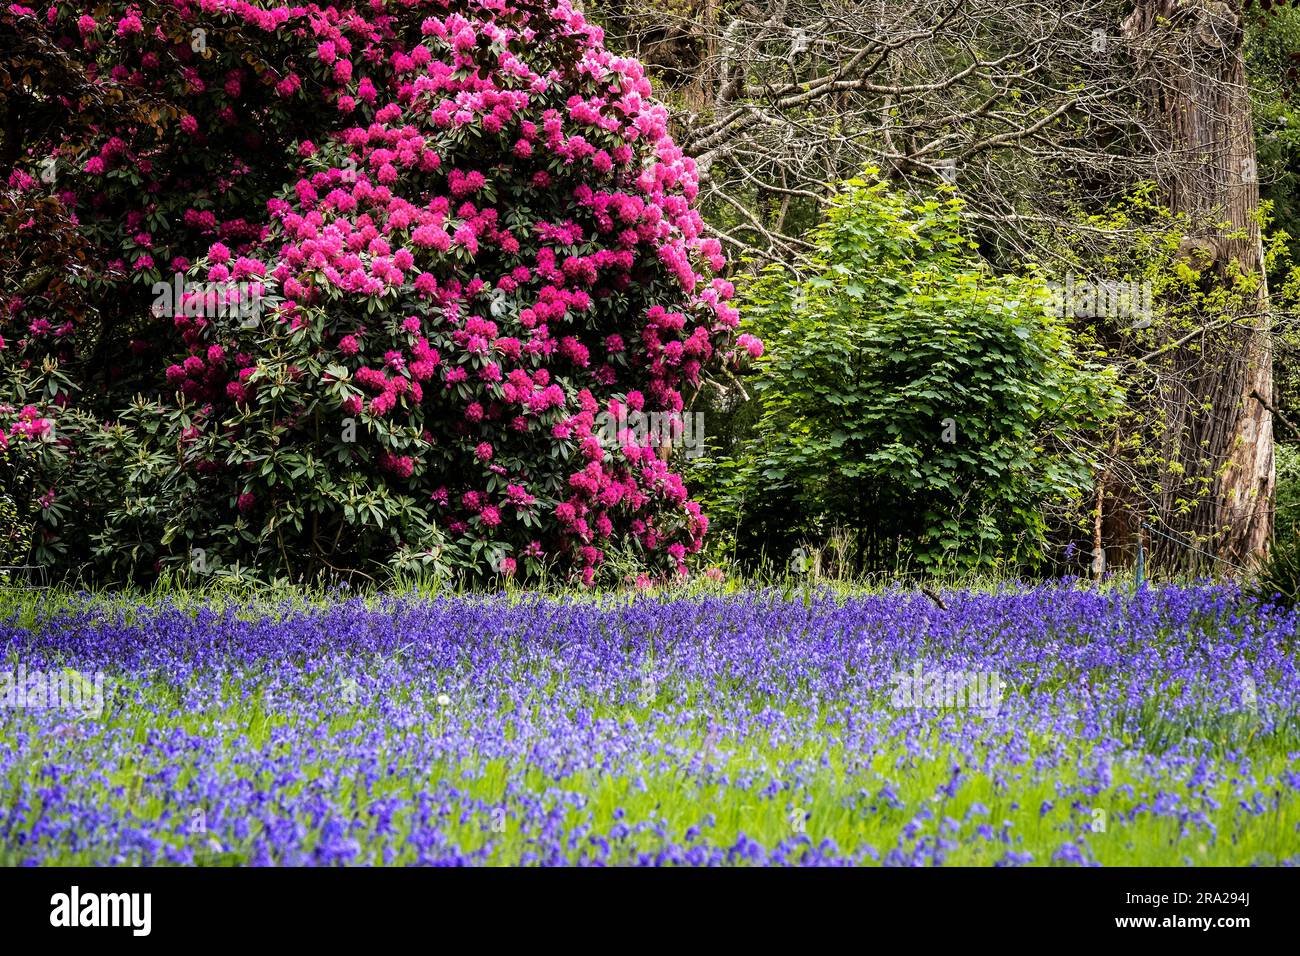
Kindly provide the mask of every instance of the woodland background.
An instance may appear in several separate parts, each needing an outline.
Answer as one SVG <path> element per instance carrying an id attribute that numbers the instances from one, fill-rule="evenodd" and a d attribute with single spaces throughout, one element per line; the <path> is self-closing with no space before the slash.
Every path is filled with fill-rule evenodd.
<path id="1" fill-rule="evenodd" d="M 684 393 L 687 410 L 704 414 L 709 453 L 689 460 L 665 449 L 710 523 L 690 566 L 740 576 L 793 568 L 827 574 L 995 572 L 1098 575 L 1142 561 L 1155 573 L 1265 574 L 1271 588 L 1294 590 L 1300 465 L 1300 184 L 1300 9 L 1198 0 L 1012 0 L 769 2 L 650 0 L 586 4 L 585 16 L 605 29 L 605 48 L 640 59 L 668 110 L 671 139 L 697 164 L 704 232 L 722 247 L 743 333 L 764 343 L 752 367 L 718 367 Z M 107 394 L 104 373 L 143 332 L 151 273 L 104 280 L 102 252 L 56 200 L 16 188 L 11 169 L 36 176 L 52 142 L 70 155 L 102 141 L 123 98 L 104 95 L 103 77 L 12 10 L 0 36 L 0 167 L 11 179 L 0 203 L 0 279 L 7 302 L 4 394 L 11 436 L 22 410 L 66 393 Z M 172 478 L 176 454 L 148 437 L 189 426 L 157 404 L 166 390 L 139 380 L 118 395 L 139 391 L 139 403 L 95 410 L 119 428 L 71 469 L 54 448 L 9 441 L 3 455 L 6 564 L 99 581 L 185 573 L 196 530 L 168 524 L 175 502 L 194 492 Z M 501 575 L 501 553 L 522 559 L 522 546 L 472 536 L 412 551 L 388 532 L 407 505 L 392 505 L 354 554 L 289 553 L 272 567 L 258 559 L 276 524 L 249 529 L 239 488 L 224 494 L 223 534 L 249 542 L 243 557 L 219 573 L 260 577 L 401 573 Z M 73 316 L 79 330 L 76 352 L 23 358 L 34 299 L 51 315 Z M 1086 285 L 1143 290 L 1151 310 L 1048 307 L 1053 288 Z M 612 536 L 585 566 L 627 581 L 648 567 L 644 546 Z M 75 116 L 54 106 L 70 90 L 85 94 Z"/>

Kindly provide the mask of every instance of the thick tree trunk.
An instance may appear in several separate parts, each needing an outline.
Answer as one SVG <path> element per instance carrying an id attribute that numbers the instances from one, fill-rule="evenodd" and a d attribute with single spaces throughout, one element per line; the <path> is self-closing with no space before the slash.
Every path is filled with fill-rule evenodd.
<path id="1" fill-rule="evenodd" d="M 1160 518 L 1149 546 L 1162 565 L 1205 565 L 1204 551 L 1236 566 L 1250 566 L 1266 553 L 1271 530 L 1274 482 L 1272 354 L 1260 232 L 1256 220 L 1259 202 L 1253 130 L 1242 55 L 1243 27 L 1239 10 L 1217 0 L 1139 0 L 1123 28 L 1148 87 L 1152 120 L 1170 153 L 1160 183 L 1169 207 L 1207 225 L 1195 235 L 1187 254 L 1198 259 L 1210 281 L 1223 284 L 1237 263 L 1243 273 L 1258 275 L 1258 289 L 1239 316 L 1205 316 L 1205 329 L 1168 351 L 1157 366 L 1164 468 L 1156 510 Z M 1242 238 L 1225 239 L 1213 223 L 1226 223 Z M 1170 331 L 1170 345 L 1181 341 L 1187 333 Z"/>

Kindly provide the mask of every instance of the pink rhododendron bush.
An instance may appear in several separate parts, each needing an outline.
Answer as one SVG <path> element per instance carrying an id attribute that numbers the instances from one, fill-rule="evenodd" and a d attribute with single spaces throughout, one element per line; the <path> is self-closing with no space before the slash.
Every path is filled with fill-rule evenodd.
<path id="1" fill-rule="evenodd" d="M 79 310 L 66 309 L 47 286 L 5 287 L 1 440 L 33 468 L 34 554 L 44 561 L 106 577 L 145 579 L 164 570 L 297 578 L 421 568 L 441 574 L 601 576 L 683 574 L 708 525 L 683 483 L 671 444 L 607 425 L 635 412 L 683 413 L 709 376 L 736 367 L 762 346 L 734 335 L 737 319 L 720 249 L 695 212 L 696 166 L 674 144 L 639 64 L 604 50 L 601 33 L 563 0 L 393 0 L 353 6 L 259 8 L 245 2 L 8 6 L 0 28 L 79 64 L 85 89 L 53 94 L 62 126 L 33 136 L 5 176 L 13 208 L 57 197 L 61 217 L 93 251 L 90 267 L 73 270 Z M 34 250 L 49 229 L 37 228 L 25 240 Z"/>

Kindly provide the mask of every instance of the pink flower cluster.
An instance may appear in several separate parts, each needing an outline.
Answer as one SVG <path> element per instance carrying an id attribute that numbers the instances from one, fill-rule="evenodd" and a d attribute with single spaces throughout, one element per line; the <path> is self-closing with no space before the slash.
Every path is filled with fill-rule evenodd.
<path id="1" fill-rule="evenodd" d="M 53 428 L 52 420 L 43 416 L 35 406 L 27 405 L 19 410 L 16 417 L 7 429 L 0 427 L 0 449 L 8 447 L 10 438 L 37 441 L 45 439 L 51 432 Z M 12 407 L 6 408 L 0 405 L 0 413 L 7 411 L 12 412 Z"/>
<path id="2" fill-rule="evenodd" d="M 761 342 L 735 333 L 738 317 L 720 248 L 694 207 L 699 185 L 695 163 L 675 144 L 640 63 L 605 50 L 602 33 L 566 0 L 403 0 L 362 4 L 269 6 L 238 0 L 170 0 L 173 15 L 268 37 L 286 50 L 267 79 L 236 61 L 217 69 L 180 51 L 180 78 L 193 97 L 174 134 L 200 147 L 241 123 L 237 104 L 253 84 L 270 82 L 285 111 L 316 95 L 330 111 L 309 107 L 316 129 L 284 150 L 300 173 L 284 193 L 266 202 L 266 222 L 226 219 L 209 209 L 186 209 L 183 224 L 208 246 L 191 275 L 209 283 L 261 281 L 280 304 L 265 319 L 310 334 L 291 338 L 331 371 L 318 384 L 337 416 L 359 419 L 375 479 L 427 495 L 433 517 L 467 546 L 485 540 L 508 542 L 519 561 L 562 558 L 589 582 L 614 548 L 642 551 L 650 564 L 684 573 L 687 556 L 699 550 L 709 522 L 660 448 L 603 445 L 596 428 L 601 410 L 681 411 L 709 368 L 762 355 Z M 171 321 L 182 348 L 165 370 L 166 388 L 192 402 L 214 404 L 211 421 L 260 399 L 254 378 L 265 339 L 181 310 Z M 92 9 L 65 15 L 83 45 L 119 44 L 124 52 L 116 81 L 146 84 L 176 52 L 140 11 L 129 7 L 113 20 Z M 150 162 L 110 136 L 82 162 L 85 175 L 99 181 L 111 169 Z M 144 211 L 130 213 L 130 271 L 155 268 L 154 239 Z M 249 170 L 236 161 L 216 179 L 219 188 L 238 182 Z M 248 513 L 254 500 L 245 489 L 236 507 Z"/>

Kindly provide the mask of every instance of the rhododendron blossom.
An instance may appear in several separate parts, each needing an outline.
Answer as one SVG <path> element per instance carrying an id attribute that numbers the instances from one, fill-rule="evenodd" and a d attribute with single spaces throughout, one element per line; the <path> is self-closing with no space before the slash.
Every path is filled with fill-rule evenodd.
<path id="1" fill-rule="evenodd" d="M 297 521 L 316 548 L 324 538 L 349 546 L 369 512 L 339 506 L 366 486 L 419 503 L 400 526 L 375 527 L 393 552 L 422 546 L 484 573 L 492 546 L 515 556 L 496 568 L 529 572 L 553 560 L 590 583 L 613 551 L 634 553 L 647 569 L 681 573 L 709 525 L 673 465 L 648 444 L 609 448 L 596 435 L 598 415 L 612 404 L 646 412 L 681 413 L 711 368 L 763 354 L 757 338 L 735 335 L 738 319 L 720 248 L 693 207 L 699 181 L 695 163 L 676 146 L 640 63 L 605 50 L 602 33 L 566 0 L 399 0 L 389 3 L 260 7 L 242 0 L 167 0 L 168 18 L 236 29 L 244 40 L 276 51 L 266 77 L 219 49 L 204 59 L 177 48 L 146 13 L 120 4 L 50 7 L 54 29 L 122 82 L 148 84 L 140 68 L 169 72 L 179 89 L 174 130 L 191 157 L 228 147 L 223 137 L 252 136 L 260 166 L 232 154 L 212 180 L 219 195 L 266 168 L 264 152 L 278 156 L 289 176 L 254 209 L 229 219 L 198 202 L 183 213 L 184 236 L 159 232 L 146 191 L 126 217 L 121 272 L 155 273 L 160 262 L 184 263 L 196 282 L 254 282 L 269 305 L 258 323 L 242 325 L 201 307 L 157 318 L 172 351 L 153 372 L 163 402 L 205 410 L 189 421 L 183 468 L 212 500 L 233 501 L 246 524 L 311 502 Z M 79 160 L 77 188 L 92 196 L 110 169 L 146 162 L 130 132 L 105 130 L 102 142 Z M 274 471 L 291 454 L 329 471 L 332 490 L 301 491 L 308 469 Z M 255 93 L 267 118 L 240 110 Z"/>

